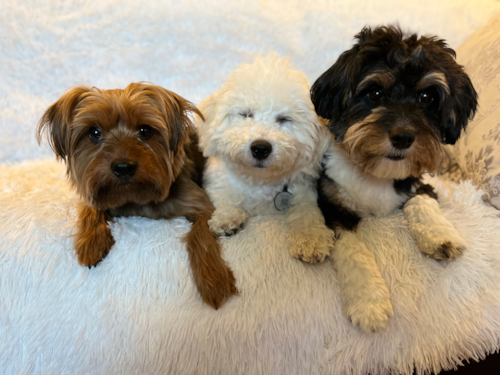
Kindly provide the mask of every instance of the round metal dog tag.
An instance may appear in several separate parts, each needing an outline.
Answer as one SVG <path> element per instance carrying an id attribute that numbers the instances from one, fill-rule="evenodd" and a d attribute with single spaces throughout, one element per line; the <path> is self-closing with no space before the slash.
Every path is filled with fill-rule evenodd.
<path id="1" fill-rule="evenodd" d="M 274 201 L 275 206 L 278 211 L 284 211 L 288 210 L 291 206 L 291 202 L 293 195 L 286 191 L 284 191 L 279 193 L 275 196 Z"/>

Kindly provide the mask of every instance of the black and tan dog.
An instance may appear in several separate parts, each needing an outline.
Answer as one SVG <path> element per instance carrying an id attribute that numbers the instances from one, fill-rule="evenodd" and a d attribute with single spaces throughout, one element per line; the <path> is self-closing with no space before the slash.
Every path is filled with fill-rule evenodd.
<path id="1" fill-rule="evenodd" d="M 227 297 L 237 293 L 232 272 L 221 256 L 221 249 L 217 239 L 210 230 L 207 223 L 214 209 L 206 193 L 199 185 L 203 171 L 204 159 L 199 151 L 194 128 L 189 117 L 190 113 L 201 114 L 193 104 L 174 93 L 155 85 L 139 83 L 134 83 L 124 89 L 104 90 L 83 86 L 74 87 L 49 108 L 42 117 L 38 129 L 38 141 L 46 131 L 49 141 L 58 158 L 66 161 L 68 178 L 84 200 L 79 208 L 78 229 L 75 238 L 75 246 L 79 264 L 90 267 L 99 263 L 107 254 L 115 242 L 107 223 L 117 216 L 141 216 L 157 219 L 167 219 L 184 216 L 194 224 L 184 239 L 196 285 L 205 302 L 215 308 L 219 307 Z"/>
<path id="2" fill-rule="evenodd" d="M 443 144 L 454 144 L 476 111 L 477 95 L 469 78 L 454 58 L 456 53 L 443 42 L 435 37 L 404 36 L 398 27 L 380 27 L 373 30 L 365 27 L 356 37 L 357 41 L 353 48 L 343 53 L 335 64 L 314 83 L 310 92 L 317 114 L 329 121 L 328 126 L 334 138 L 324 160 L 324 172 L 319 184 L 319 204 L 330 227 L 335 228 L 340 237 L 333 254 L 342 287 L 344 310 L 348 317 L 365 331 L 376 331 L 384 328 L 393 311 L 388 288 L 371 254 L 361 239 L 356 236 L 357 224 L 366 216 L 384 216 L 402 207 L 412 236 L 423 253 L 435 259 L 451 261 L 461 254 L 465 247 L 464 240 L 442 214 L 432 187 L 421 182 L 422 173 L 436 171 L 443 157 Z"/>

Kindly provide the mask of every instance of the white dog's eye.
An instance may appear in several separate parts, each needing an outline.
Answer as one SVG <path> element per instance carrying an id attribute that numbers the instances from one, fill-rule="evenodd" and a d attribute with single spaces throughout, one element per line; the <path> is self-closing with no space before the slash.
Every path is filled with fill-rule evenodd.
<path id="1" fill-rule="evenodd" d="M 239 115 L 245 118 L 253 118 L 254 116 L 253 112 L 249 110 L 246 111 L 238 113 L 241 114 Z"/>
<path id="2" fill-rule="evenodd" d="M 292 120 L 290 117 L 283 115 L 278 115 L 276 118 L 276 122 L 279 124 L 283 124 L 289 122 L 293 121 Z"/>

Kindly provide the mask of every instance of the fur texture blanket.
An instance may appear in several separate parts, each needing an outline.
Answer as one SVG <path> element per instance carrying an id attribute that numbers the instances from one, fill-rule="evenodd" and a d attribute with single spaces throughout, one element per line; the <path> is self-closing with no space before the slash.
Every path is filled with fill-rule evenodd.
<path id="1" fill-rule="evenodd" d="M 225 242 L 225 257 L 234 271 L 241 294 L 216 311 L 203 304 L 193 284 L 186 252 L 177 238 L 187 231 L 189 224 L 184 219 L 156 221 L 142 218 L 118 219 L 112 228 L 116 243 L 109 255 L 98 267 L 90 270 L 77 265 L 71 236 L 75 231 L 77 197 L 65 179 L 63 166 L 53 161 L 36 161 L 10 167 L 0 166 L 0 348 L 0 369 L 6 374 L 68 373 L 79 374 L 348 374 L 410 373 L 415 365 L 418 373 L 456 367 L 465 358 L 480 358 L 500 346 L 500 252 L 498 211 L 482 204 L 481 195 L 468 181 L 454 186 L 437 179 L 429 179 L 437 188 L 444 214 L 467 239 L 468 249 L 459 261 L 446 265 L 424 257 L 411 238 L 401 213 L 387 218 L 369 220 L 360 229 L 391 290 L 394 314 L 385 333 L 369 335 L 352 326 L 342 313 L 338 284 L 331 261 L 311 266 L 291 258 L 285 245 L 286 225 L 278 216 L 254 218 L 243 232 Z"/>

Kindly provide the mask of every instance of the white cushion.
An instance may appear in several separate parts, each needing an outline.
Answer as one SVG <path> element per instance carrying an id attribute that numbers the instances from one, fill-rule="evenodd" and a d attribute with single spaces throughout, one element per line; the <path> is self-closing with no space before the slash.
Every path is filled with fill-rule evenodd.
<path id="1" fill-rule="evenodd" d="M 218 312 L 203 304 L 193 284 L 185 249 L 177 239 L 188 230 L 189 224 L 183 219 L 169 221 L 140 218 L 119 219 L 111 228 L 117 243 L 101 264 L 90 270 L 77 265 L 71 236 L 75 231 L 77 197 L 65 179 L 63 166 L 53 161 L 36 161 L 10 167 L 0 165 L 0 368 L 2 373 L 137 374 L 338 374 L 385 373 L 391 368 L 396 373 L 411 373 L 414 365 L 420 371 L 454 367 L 465 358 L 480 358 L 500 345 L 500 256 L 498 211 L 481 203 L 481 195 L 469 181 L 448 188 L 436 179 L 443 213 L 468 241 L 468 249 L 460 260 L 448 265 L 426 258 L 416 247 L 400 214 L 383 219 L 369 219 L 360 229 L 391 289 L 394 314 L 385 333 L 366 335 L 351 324 L 342 313 L 339 288 L 331 261 L 316 265 L 305 264 L 290 257 L 285 238 L 287 227 L 279 215 L 253 219 L 246 230 L 225 242 L 225 257 L 234 271 L 241 297 L 232 297 Z"/>

